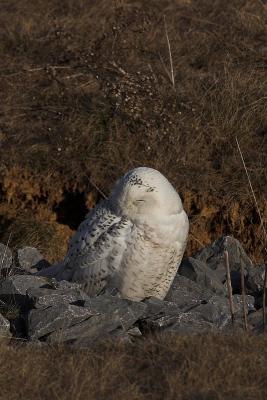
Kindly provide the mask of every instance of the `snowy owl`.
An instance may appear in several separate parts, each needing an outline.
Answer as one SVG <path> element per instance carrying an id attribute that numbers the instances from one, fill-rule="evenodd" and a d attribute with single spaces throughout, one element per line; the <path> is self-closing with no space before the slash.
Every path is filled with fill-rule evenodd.
<path id="1" fill-rule="evenodd" d="M 136 301 L 152 296 L 164 299 L 176 274 L 184 252 L 188 235 L 189 223 L 179 195 L 167 179 L 157 170 L 145 167 L 140 167 L 130 171 L 117 182 L 109 198 L 101 203 L 87 215 L 72 238 L 64 261 L 59 265 L 48 268 L 47 273 L 59 280 L 66 280 L 81 283 L 83 288 L 90 296 L 94 296 L 106 290 L 114 288 L 118 289 L 121 297 Z"/>

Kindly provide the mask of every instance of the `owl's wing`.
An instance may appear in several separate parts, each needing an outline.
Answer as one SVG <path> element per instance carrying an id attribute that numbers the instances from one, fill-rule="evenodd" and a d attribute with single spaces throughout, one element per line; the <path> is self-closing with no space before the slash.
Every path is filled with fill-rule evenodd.
<path id="1" fill-rule="evenodd" d="M 81 283 L 85 291 L 90 295 L 94 295 L 100 292 L 107 284 L 116 279 L 116 274 L 119 270 L 123 256 L 126 250 L 129 241 L 132 228 L 132 223 L 125 217 L 115 215 L 110 208 L 104 203 L 87 215 L 70 242 L 68 251 L 62 266 L 61 271 L 56 275 L 57 279 L 65 279 Z"/>

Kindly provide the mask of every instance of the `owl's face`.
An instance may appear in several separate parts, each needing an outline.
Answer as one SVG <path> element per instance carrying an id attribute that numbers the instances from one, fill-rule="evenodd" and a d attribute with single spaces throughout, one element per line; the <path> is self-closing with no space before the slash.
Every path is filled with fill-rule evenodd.
<path id="1" fill-rule="evenodd" d="M 118 181 L 111 195 L 110 200 L 117 210 L 130 217 L 145 215 L 149 216 L 158 214 L 163 215 L 170 215 L 178 213 L 183 209 L 180 197 L 168 180 L 158 171 L 150 168 L 140 167 L 129 172 Z"/>

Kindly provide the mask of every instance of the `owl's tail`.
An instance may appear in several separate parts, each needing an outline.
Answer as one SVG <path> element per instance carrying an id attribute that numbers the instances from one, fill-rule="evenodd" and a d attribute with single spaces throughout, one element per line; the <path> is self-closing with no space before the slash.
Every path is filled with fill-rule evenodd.
<path id="1" fill-rule="evenodd" d="M 35 275 L 40 276 L 52 278 L 54 278 L 58 280 L 62 280 L 62 274 L 65 268 L 65 264 L 61 262 L 61 263 L 54 264 L 47 268 L 42 269 L 36 273 L 35 274 Z"/>

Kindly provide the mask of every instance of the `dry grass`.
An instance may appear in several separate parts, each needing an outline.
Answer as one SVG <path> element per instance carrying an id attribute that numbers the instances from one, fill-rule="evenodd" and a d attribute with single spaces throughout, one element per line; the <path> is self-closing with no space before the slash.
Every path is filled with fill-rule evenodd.
<path id="1" fill-rule="evenodd" d="M 182 194 L 191 217 L 192 233 L 196 239 L 190 238 L 189 253 L 223 233 L 232 233 L 245 244 L 246 248 L 255 259 L 262 259 L 263 249 L 259 239 L 259 223 L 236 147 L 235 137 L 237 137 L 246 159 L 264 221 L 267 221 L 266 196 L 266 178 L 267 98 L 266 61 L 267 9 L 261 0 L 235 0 L 228 3 L 222 0 L 170 1 L 109 1 L 61 0 L 36 1 L 26 0 L 3 0 L 1 4 L 0 27 L 0 99 L 1 105 L 0 142 L 0 194 L 5 207 L 1 214 L 12 220 L 25 207 L 37 214 L 40 207 L 45 207 L 52 213 L 64 199 L 66 192 L 83 192 L 86 199 L 95 189 L 88 177 L 106 194 L 116 179 L 130 168 L 140 165 L 152 166 L 165 173 Z"/>
<path id="2" fill-rule="evenodd" d="M 59 224 L 48 215 L 46 219 L 38 219 L 28 214 L 22 214 L 9 225 L 2 236 L 3 243 L 7 243 L 14 251 L 25 246 L 29 246 L 37 248 L 47 261 L 51 262 L 51 263 L 64 258 L 67 250 L 67 245 L 69 237 L 71 236 L 73 232 L 67 225 Z"/>
<path id="3" fill-rule="evenodd" d="M 249 400 L 266 398 L 266 367 L 267 347 L 266 336 L 254 337 L 241 334 L 241 336 L 218 336 L 208 335 L 181 337 L 173 336 L 153 338 L 131 345 L 106 342 L 87 350 L 74 350 L 58 347 L 37 348 L 33 346 L 16 345 L 10 346 L 3 343 L 0 347 L 1 362 L 0 367 L 0 384 L 1 388 L 0 399 L 12 400 L 20 398 L 39 400 L 50 399 L 96 399 L 162 400 L 191 400 L 236 399 Z"/>

